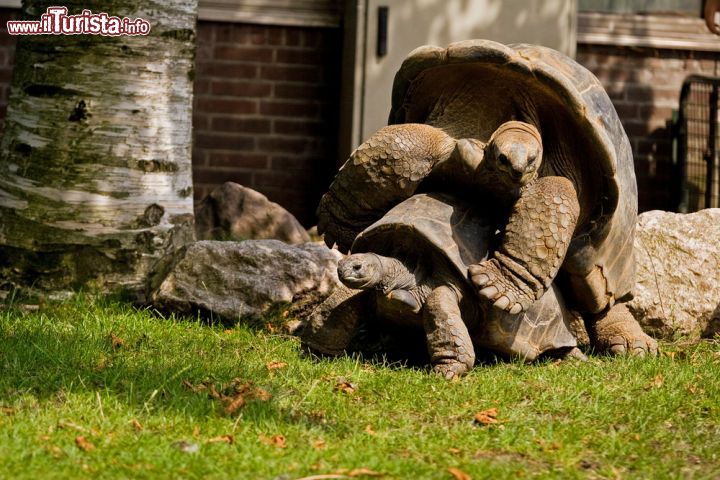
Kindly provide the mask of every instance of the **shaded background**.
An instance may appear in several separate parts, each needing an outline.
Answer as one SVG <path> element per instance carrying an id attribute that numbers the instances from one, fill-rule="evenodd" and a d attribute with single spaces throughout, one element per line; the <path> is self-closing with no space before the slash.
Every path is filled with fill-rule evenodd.
<path id="1" fill-rule="evenodd" d="M 233 181 L 260 191 L 292 212 L 306 226 L 313 225 L 316 203 L 344 159 L 338 153 L 340 133 L 342 68 L 347 51 L 347 4 L 352 7 L 355 2 L 339 0 L 301 0 L 289 7 L 245 8 L 242 1 L 229 0 L 209 2 L 200 1 L 195 77 L 193 173 L 196 199 L 200 199 L 224 181 Z M 670 123 L 677 105 L 683 80 L 690 74 L 720 75 L 720 39 L 708 33 L 700 16 L 702 0 L 578 0 L 576 59 L 598 76 L 611 97 L 631 141 L 638 180 L 640 210 L 675 209 L 677 174 L 673 161 L 673 138 Z M 5 32 L 5 22 L 18 14 L 16 8 L 0 8 L 0 118 L 4 118 L 12 70 L 15 39 Z M 437 21 L 438 28 L 449 28 L 466 21 L 462 10 L 477 11 L 479 2 L 496 15 L 509 16 L 500 0 L 455 0 L 447 15 Z M 533 18 L 531 11 L 514 10 L 510 28 L 523 29 Z M 418 9 L 431 8 L 435 0 L 413 0 Z M 389 91 L 384 108 L 389 111 Z"/>

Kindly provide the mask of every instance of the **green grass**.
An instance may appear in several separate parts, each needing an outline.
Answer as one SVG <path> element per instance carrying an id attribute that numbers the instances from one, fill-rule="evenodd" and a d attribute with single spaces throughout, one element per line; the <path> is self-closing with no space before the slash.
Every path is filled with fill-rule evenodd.
<path id="1" fill-rule="evenodd" d="M 592 358 L 586 363 L 501 364 L 480 366 L 459 382 L 447 382 L 422 370 L 347 357 L 321 361 L 302 356 L 297 339 L 239 325 L 231 330 L 190 319 L 167 318 L 110 301 L 94 301 L 82 297 L 27 313 L 13 308 L 0 311 L 0 478 L 231 478 L 290 479 L 341 472 L 358 476 L 360 467 L 384 474 L 382 478 L 453 478 L 448 468 L 458 468 L 474 478 L 717 478 L 720 473 L 720 345 L 711 341 L 682 345 L 664 345 L 666 354 L 656 359 Z M 227 393 L 235 377 L 273 394 L 269 400 L 251 399 L 232 416 L 225 413 L 223 404 L 203 390 L 193 391 L 182 384 L 213 386 Z M 497 407 L 499 423 L 485 426 L 473 424 L 475 413 Z M 335 389 L 341 376 L 356 386 L 351 394 Z M 275 434 L 285 437 L 285 448 L 267 443 Z M 86 451 L 77 445 L 80 436 L 96 448 Z M 268 371 L 268 362 L 287 362 L 287 367 Z M 233 444 L 210 440 L 231 434 Z M 183 441 L 197 452 L 187 453 L 177 446 Z M 112 335 L 124 344 L 113 347 Z"/>

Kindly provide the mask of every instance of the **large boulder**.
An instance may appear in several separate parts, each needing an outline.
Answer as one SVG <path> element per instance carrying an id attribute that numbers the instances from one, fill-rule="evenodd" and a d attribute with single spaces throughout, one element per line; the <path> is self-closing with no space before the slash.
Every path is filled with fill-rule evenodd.
<path id="1" fill-rule="evenodd" d="M 239 241 L 249 239 L 276 239 L 292 244 L 302 244 L 310 241 L 309 235 L 292 214 L 257 191 L 232 182 L 227 182 L 214 190 L 199 203 L 195 213 L 196 236 L 200 240 L 232 240 Z"/>
<path id="2" fill-rule="evenodd" d="M 338 285 L 337 262 L 341 256 L 338 252 L 316 244 L 291 245 L 277 240 L 248 240 L 243 242 L 200 241 L 191 245 L 175 259 L 174 265 L 152 296 L 153 304 L 162 310 L 184 313 L 205 312 L 227 320 L 236 320 L 242 317 L 262 315 L 277 304 L 293 302 L 306 302 L 310 299 L 318 303 Z"/>
<path id="3" fill-rule="evenodd" d="M 645 212 L 639 216 L 635 242 L 635 252 L 637 263 L 637 273 L 635 297 L 627 306 L 648 333 L 658 338 L 670 339 L 679 334 L 695 338 L 711 336 L 720 331 L 720 209 L 708 209 L 689 214 L 683 214 L 660 211 Z"/>

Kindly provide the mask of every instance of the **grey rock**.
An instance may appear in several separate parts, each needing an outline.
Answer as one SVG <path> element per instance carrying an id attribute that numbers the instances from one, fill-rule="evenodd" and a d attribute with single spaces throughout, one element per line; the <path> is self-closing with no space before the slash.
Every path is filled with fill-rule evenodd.
<path id="1" fill-rule="evenodd" d="M 712 336 L 720 330 L 720 209 L 715 208 L 688 214 L 683 214 L 660 211 L 645 212 L 639 216 L 635 240 L 635 251 L 637 270 L 635 297 L 627 306 L 647 332 L 658 338 L 670 339 L 679 334 L 693 338 Z"/>
<path id="2" fill-rule="evenodd" d="M 161 310 L 185 313 L 203 311 L 228 320 L 236 320 L 242 317 L 262 315 L 276 304 L 290 302 L 304 303 L 321 301 L 338 285 L 337 262 L 341 255 L 337 252 L 315 244 L 292 245 L 276 240 L 247 240 L 242 242 L 200 241 L 190 246 L 175 259 L 174 266 L 152 296 L 153 304 Z"/>
<path id="3" fill-rule="evenodd" d="M 292 244 L 301 244 L 311 241 L 307 232 L 292 214 L 257 191 L 232 182 L 227 182 L 214 190 L 200 202 L 195 213 L 196 236 L 200 240 L 233 240 L 238 241 L 250 239 L 276 239 Z"/>

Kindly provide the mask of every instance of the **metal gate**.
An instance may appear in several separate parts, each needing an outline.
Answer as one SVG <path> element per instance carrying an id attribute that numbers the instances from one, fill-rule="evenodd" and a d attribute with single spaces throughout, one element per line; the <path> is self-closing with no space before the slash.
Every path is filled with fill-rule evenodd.
<path id="1" fill-rule="evenodd" d="M 690 212 L 702 209 L 720 206 L 720 201 L 718 149 L 720 145 L 718 119 L 718 95 L 720 88 L 720 78 L 693 75 L 686 78 L 681 91 L 678 124 L 678 141 L 677 148 L 680 185 L 678 211 L 683 212 Z"/>

